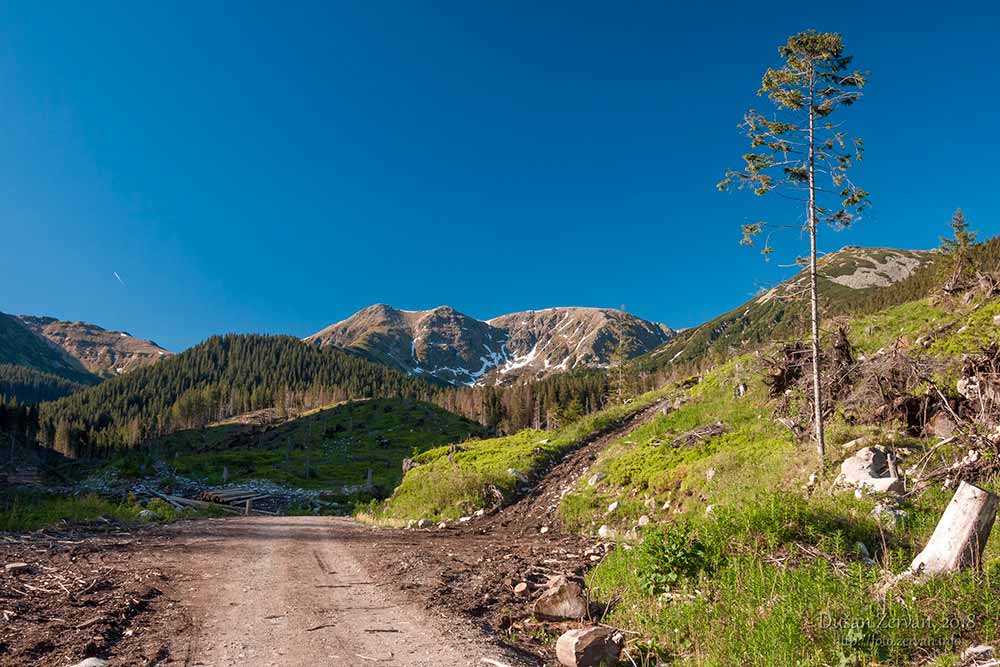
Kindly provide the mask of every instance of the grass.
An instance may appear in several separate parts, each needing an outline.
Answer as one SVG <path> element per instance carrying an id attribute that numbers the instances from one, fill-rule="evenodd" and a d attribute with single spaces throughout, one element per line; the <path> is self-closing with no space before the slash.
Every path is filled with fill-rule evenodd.
<path id="1" fill-rule="evenodd" d="M 764 405 L 766 389 L 760 380 L 749 355 L 731 361 L 705 376 L 701 382 L 690 390 L 686 403 L 666 415 L 659 416 L 606 449 L 592 468 L 591 473 L 604 473 L 606 479 L 591 487 L 585 478 L 562 502 L 559 516 L 573 530 L 594 532 L 603 523 L 627 527 L 643 514 L 661 517 L 721 503 L 749 502 L 758 488 L 775 488 L 785 484 L 791 463 L 801 457 L 814 463 L 811 453 L 799 454 L 787 429 L 774 421 Z M 723 435 L 689 446 L 673 447 L 671 441 L 681 433 L 720 420 L 732 429 Z M 613 515 L 605 516 L 605 509 L 614 500 L 620 505 Z M 746 383 L 748 391 L 742 398 L 736 398 L 736 386 Z"/>
<path id="2" fill-rule="evenodd" d="M 822 472 L 809 443 L 795 443 L 787 430 L 773 419 L 773 407 L 751 355 L 730 360 L 705 375 L 679 408 L 639 428 L 604 451 L 591 470 L 606 476 L 592 487 L 584 480 L 563 499 L 559 514 L 571 529 L 591 534 L 605 522 L 623 531 L 633 528 L 640 514 L 651 516 L 652 526 L 632 535 L 588 576 L 592 596 L 612 610 L 604 622 L 637 634 L 629 649 L 633 657 L 657 657 L 666 663 L 705 667 L 740 665 L 844 666 L 953 665 L 968 644 L 1000 641 L 1000 537 L 994 535 L 987 546 L 983 568 L 898 586 L 882 601 L 874 593 L 888 573 L 901 573 L 925 544 L 953 492 L 935 487 L 901 504 L 907 516 L 893 527 L 880 526 L 871 515 L 877 499 L 830 492 L 832 479 L 845 452 L 841 445 L 863 433 L 908 447 L 918 455 L 930 442 L 914 438 L 900 439 L 893 424 L 856 426 L 837 413 L 828 423 L 828 467 Z M 901 337 L 912 341 L 931 332 L 937 336 L 928 347 L 911 346 L 911 352 L 951 363 L 1000 336 L 992 317 L 1000 312 L 1000 299 L 954 308 L 934 305 L 927 299 L 890 308 L 851 322 L 851 338 L 861 353 L 871 353 Z M 672 445 L 678 434 L 719 420 L 732 427 L 727 433 L 687 447 Z M 811 471 L 820 473 L 816 490 L 807 492 L 805 481 Z M 860 557 L 859 542 L 875 557 L 874 563 Z M 743 383 L 748 391 L 740 398 L 735 389 Z M 619 502 L 615 512 L 607 512 L 611 501 Z"/>
<path id="3" fill-rule="evenodd" d="M 675 390 L 669 388 L 645 394 L 628 404 L 611 407 L 581 419 L 557 431 L 525 430 L 515 435 L 465 443 L 463 450 L 449 455 L 449 448 L 441 447 L 427 451 L 415 458 L 420 465 L 408 473 L 391 497 L 365 515 L 375 521 L 418 519 L 447 520 L 466 515 L 491 503 L 490 487 L 494 487 L 509 498 L 516 489 L 517 479 L 509 470 L 531 477 L 551 461 L 565 453 L 583 438 L 621 418 L 651 404 Z"/>
<path id="4" fill-rule="evenodd" d="M 291 421 L 264 431 L 251 425 L 230 423 L 172 434 L 153 444 L 148 452 L 136 452 L 119 457 L 111 464 L 122 476 L 138 478 L 150 473 L 153 457 L 162 457 L 178 474 L 198 479 L 212 485 L 243 482 L 254 479 L 271 481 L 285 486 L 310 489 L 336 489 L 364 484 L 370 469 L 376 486 L 389 491 L 400 482 L 402 459 L 446 443 L 459 442 L 485 433 L 479 425 L 430 404 L 406 399 L 378 399 L 349 403 L 309 413 Z"/>
<path id="5" fill-rule="evenodd" d="M 872 502 L 844 496 L 808 499 L 785 492 L 761 496 L 760 501 L 691 518 L 693 534 L 704 556 L 698 573 L 672 586 L 673 597 L 649 595 L 646 549 L 617 549 L 588 577 L 591 594 L 614 608 L 606 623 L 638 632 L 657 653 L 677 663 L 709 667 L 735 665 L 893 665 L 914 663 L 937 653 L 940 666 L 971 642 L 994 642 L 1000 635 L 1000 539 L 994 538 L 989 545 L 984 569 L 897 587 L 883 602 L 874 595 L 887 569 L 898 572 L 907 565 L 925 541 L 948 499 L 948 494 L 931 494 L 906 508 L 911 520 L 897 530 L 881 530 L 868 514 Z M 855 543 L 864 543 L 880 563 L 867 565 L 858 555 Z M 681 530 L 671 523 L 665 531 Z"/>
<path id="6" fill-rule="evenodd" d="M 157 515 L 154 521 L 173 521 L 180 518 L 196 518 L 225 515 L 204 510 L 179 512 L 168 504 L 159 499 L 150 500 L 145 507 L 135 502 L 115 502 L 94 494 L 70 496 L 37 492 L 17 491 L 0 494 L 0 532 L 30 531 L 52 526 L 61 522 L 73 524 L 89 524 L 105 519 L 113 520 L 128 524 L 149 523 L 139 515 L 143 509 L 150 509 Z"/>

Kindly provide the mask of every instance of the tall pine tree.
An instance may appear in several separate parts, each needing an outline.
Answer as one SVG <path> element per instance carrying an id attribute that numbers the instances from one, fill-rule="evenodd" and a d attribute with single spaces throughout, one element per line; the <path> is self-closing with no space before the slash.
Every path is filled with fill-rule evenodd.
<path id="1" fill-rule="evenodd" d="M 745 116 L 741 127 L 750 141 L 751 151 L 743 155 L 745 166 L 740 170 L 728 170 L 718 189 L 750 188 L 758 195 L 776 192 L 803 205 L 805 214 L 801 227 L 809 234 L 809 254 L 801 263 L 807 263 L 809 270 L 813 384 L 814 430 L 817 451 L 822 462 L 825 452 L 820 365 L 820 309 L 817 281 L 817 237 L 820 226 L 824 223 L 837 230 L 850 226 L 868 202 L 868 193 L 849 179 L 848 170 L 862 158 L 863 144 L 861 138 L 850 138 L 832 118 L 836 112 L 859 101 L 866 79 L 865 73 L 850 69 L 852 57 L 845 54 L 840 34 L 809 30 L 792 36 L 778 50 L 783 62 L 780 67 L 766 69 L 758 95 L 768 97 L 774 108 L 768 115 L 751 108 Z M 756 236 L 784 226 L 758 222 L 744 225 L 742 244 L 753 245 Z M 765 242 L 763 251 L 766 257 L 771 251 L 770 242 Z"/>

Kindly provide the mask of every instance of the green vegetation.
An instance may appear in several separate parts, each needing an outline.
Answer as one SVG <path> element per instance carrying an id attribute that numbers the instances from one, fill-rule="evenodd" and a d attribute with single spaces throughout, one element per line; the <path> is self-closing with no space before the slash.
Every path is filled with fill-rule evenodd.
<path id="1" fill-rule="evenodd" d="M 171 465 L 176 473 L 216 485 L 254 480 L 266 480 L 296 488 L 325 489 L 363 485 L 370 469 L 376 487 L 387 492 L 400 482 L 402 459 L 444 444 L 484 436 L 485 430 L 477 424 L 428 403 L 404 399 L 375 399 L 348 403 L 326 409 L 314 410 L 288 422 L 267 429 L 247 424 L 231 423 L 174 433 L 153 442 L 143 451 L 126 453 L 111 460 L 108 464 L 124 477 L 141 478 L 151 471 L 153 457 L 160 457 Z"/>
<path id="2" fill-rule="evenodd" d="M 632 522 L 641 515 L 661 513 L 669 516 L 690 506 L 720 503 L 750 502 L 759 488 L 775 488 L 782 485 L 789 474 L 788 465 L 797 451 L 790 432 L 772 419 L 770 410 L 766 408 L 766 389 L 755 370 L 750 356 L 735 359 L 705 376 L 701 382 L 690 390 L 685 403 L 668 414 L 659 416 L 606 449 L 590 471 L 607 475 L 600 484 L 590 487 L 584 479 L 573 492 L 564 497 L 560 512 L 562 520 L 573 529 L 595 531 L 599 525 Z M 673 446 L 671 441 L 687 431 L 722 420 L 729 432 L 689 445 Z M 603 517 L 603 510 L 613 501 L 619 501 L 619 507 L 612 517 Z M 747 385 L 747 393 L 741 398 L 735 397 L 739 384 Z M 815 464 L 815 455 L 803 454 L 803 462 Z"/>
<path id="3" fill-rule="evenodd" d="M 680 664 L 727 667 L 731 665 L 894 665 L 921 661 L 929 654 L 953 655 L 971 643 L 995 641 L 1000 635 L 1000 540 L 992 540 L 983 572 L 970 571 L 921 583 L 902 583 L 881 602 L 875 594 L 883 578 L 881 566 L 897 572 L 904 568 L 928 536 L 948 499 L 947 494 L 932 494 L 907 507 L 909 520 L 900 529 L 882 529 L 868 516 L 872 501 L 856 501 L 852 496 L 803 498 L 791 493 L 769 494 L 762 490 L 756 503 L 728 508 L 649 532 L 638 549 L 614 551 L 590 576 L 590 589 L 599 601 L 615 603 L 607 623 L 639 632 L 653 652 Z M 858 542 L 875 554 L 878 564 L 864 562 Z"/>
<path id="4" fill-rule="evenodd" d="M 933 442 L 914 438 L 900 442 L 896 424 L 855 425 L 835 411 L 827 431 L 833 465 L 822 471 L 809 443 L 796 442 L 788 429 L 774 420 L 776 401 L 768 398 L 760 364 L 752 354 L 731 359 L 706 373 L 671 414 L 660 416 L 606 449 L 592 469 L 606 476 L 592 487 L 584 480 L 562 500 L 561 517 L 571 529 L 592 534 L 603 523 L 616 528 L 634 548 L 618 548 L 589 575 L 591 594 L 612 609 L 606 623 L 639 633 L 632 653 L 659 655 L 664 661 L 708 667 L 733 665 L 956 665 L 958 653 L 970 644 L 1000 640 L 1000 537 L 994 535 L 987 546 L 983 570 L 896 585 L 883 600 L 876 594 L 889 574 L 903 571 L 926 542 L 953 492 L 936 486 L 899 503 L 904 516 L 880 524 L 872 513 L 879 499 L 829 492 L 847 441 L 864 434 L 906 445 L 918 458 Z M 901 338 L 908 355 L 938 359 L 937 373 L 946 374 L 961 362 L 961 355 L 1000 339 L 1000 327 L 993 319 L 1000 311 L 1000 298 L 967 299 L 936 297 L 900 304 L 850 321 L 850 336 L 859 353 L 871 354 Z M 689 444 L 679 436 L 720 420 L 729 429 Z M 650 527 L 631 532 L 642 514 L 651 517 Z M 814 486 L 806 484 L 811 472 L 819 476 Z M 607 512 L 611 501 L 619 502 L 614 512 Z M 996 480 L 985 486 L 997 491 Z"/>
<path id="5" fill-rule="evenodd" d="M 403 373 L 331 348 L 320 349 L 288 336 L 230 335 L 212 338 L 183 353 L 63 399 L 41 406 L 39 440 L 45 445 L 71 456 L 107 455 L 117 449 L 137 446 L 160 434 L 201 426 L 236 415 L 271 406 L 285 411 L 293 407 L 323 405 L 349 399 L 381 396 L 430 397 L 435 389 L 428 383 L 408 377 Z"/>
<path id="6" fill-rule="evenodd" d="M 508 499 L 515 490 L 518 479 L 508 471 L 513 470 L 530 478 L 548 463 L 562 455 L 590 433 L 599 430 L 669 394 L 673 388 L 645 394 L 628 404 L 614 406 L 578 420 L 556 431 L 525 430 L 513 436 L 470 442 L 455 451 L 442 447 L 427 451 L 415 459 L 420 465 L 406 474 L 401 484 L 387 501 L 373 510 L 373 518 L 403 520 L 414 518 L 451 519 L 470 513 L 495 501 L 491 489 L 495 489 Z"/>
<path id="7" fill-rule="evenodd" d="M 139 515 L 144 508 L 155 512 L 155 521 L 171 521 L 181 518 L 200 518 L 212 516 L 223 516 L 223 514 L 205 510 L 179 512 L 168 504 L 158 499 L 150 500 L 145 507 L 133 502 L 114 502 L 94 494 L 71 496 L 34 492 L 6 492 L 0 495 L 0 531 L 28 531 L 48 527 L 63 521 L 72 524 L 84 524 L 93 523 L 104 519 L 117 521 L 128 524 L 138 524 L 148 522 Z"/>

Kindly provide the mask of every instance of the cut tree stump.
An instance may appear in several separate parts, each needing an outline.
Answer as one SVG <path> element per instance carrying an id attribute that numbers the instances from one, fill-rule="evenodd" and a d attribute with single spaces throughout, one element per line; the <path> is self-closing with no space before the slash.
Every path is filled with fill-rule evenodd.
<path id="1" fill-rule="evenodd" d="M 982 554 L 994 523 L 1000 497 L 976 486 L 962 481 L 950 502 L 923 551 L 915 558 L 910 568 L 913 573 L 932 575 L 951 572 L 961 569 L 980 566 Z"/>

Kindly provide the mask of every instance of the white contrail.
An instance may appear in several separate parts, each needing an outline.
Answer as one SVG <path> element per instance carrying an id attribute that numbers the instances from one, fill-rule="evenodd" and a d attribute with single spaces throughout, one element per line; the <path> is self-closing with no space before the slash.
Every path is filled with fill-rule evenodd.
<path id="1" fill-rule="evenodd" d="M 113 270 L 113 274 L 116 279 L 124 286 L 126 286 L 124 282 L 117 272 Z"/>

